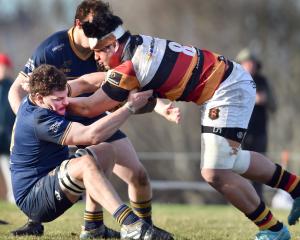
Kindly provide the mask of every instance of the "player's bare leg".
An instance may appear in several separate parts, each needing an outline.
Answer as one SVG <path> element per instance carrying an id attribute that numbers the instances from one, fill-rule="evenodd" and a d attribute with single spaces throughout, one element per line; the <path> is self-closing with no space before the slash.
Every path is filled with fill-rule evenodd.
<path id="1" fill-rule="evenodd" d="M 132 210 L 122 202 L 110 183 L 105 176 L 104 172 L 99 163 L 99 159 L 93 157 L 89 155 L 84 155 L 84 156 L 70 160 L 69 162 L 67 171 L 71 179 L 75 179 L 79 181 L 83 182 L 87 192 L 93 200 L 104 207 L 107 211 L 113 215 L 117 222 L 121 224 L 121 238 L 128 239 L 154 239 L 171 240 L 173 238 L 164 232 L 157 230 L 134 214 Z M 66 194 L 71 201 L 76 201 L 72 198 L 72 194 L 67 191 Z M 104 145 L 110 145 L 109 143 Z M 66 191 L 68 189 L 62 189 Z"/>
<path id="2" fill-rule="evenodd" d="M 291 173 L 284 169 L 279 165 L 274 163 L 262 154 L 254 152 L 251 152 L 251 157 L 249 169 L 245 172 L 244 176 L 248 178 L 265 184 L 274 188 L 279 188 L 289 193 L 294 200 L 293 206 L 288 218 L 288 224 L 292 225 L 296 224 L 300 217 L 300 177 L 296 175 Z"/>
<path id="3" fill-rule="evenodd" d="M 137 201 L 142 200 L 142 201 L 151 199 L 152 195 L 152 192 L 149 179 L 145 169 L 141 163 L 138 157 L 136 152 L 133 147 L 132 144 L 128 138 L 122 138 L 124 139 L 117 140 L 111 143 L 115 147 L 116 153 L 116 164 L 113 170 L 113 172 L 125 182 L 128 184 L 128 192 L 130 200 Z"/>
<path id="4" fill-rule="evenodd" d="M 204 179 L 219 192 L 234 206 L 245 214 L 252 222 L 258 226 L 259 230 L 258 234 L 256 236 L 256 240 L 268 239 L 272 240 L 275 239 L 288 240 L 290 239 L 290 235 L 286 227 L 274 217 L 263 201 L 261 201 L 254 188 L 247 179 L 238 174 L 244 174 L 245 177 L 251 167 L 251 159 L 253 156 L 247 151 L 239 150 L 240 143 L 229 139 L 211 134 L 204 134 L 202 137 L 202 155 L 203 167 L 201 172 Z M 264 164 L 266 168 L 271 167 L 269 170 L 262 170 L 256 177 L 266 181 L 270 180 L 275 169 L 265 160 Z M 256 162 L 253 162 L 253 168 Z"/>
<path id="5" fill-rule="evenodd" d="M 202 169 L 202 175 L 205 180 L 219 192 L 224 195 L 225 198 L 232 204 L 241 211 L 246 214 L 248 214 L 252 212 L 256 209 L 260 202 L 260 200 L 255 190 L 248 180 L 235 173 L 230 170 L 208 169 Z"/>
<path id="6" fill-rule="evenodd" d="M 148 210 L 149 219 L 143 219 L 151 223 L 151 206 L 152 192 L 149 178 L 145 169 L 141 162 L 140 162 L 136 153 L 128 137 L 112 142 L 112 143 L 116 150 L 116 163 L 113 172 L 121 179 L 128 184 L 128 193 L 130 201 L 134 203 L 142 203 L 144 207 L 146 202 L 149 202 L 149 206 Z M 143 218 L 145 211 L 142 216 L 138 211 L 135 211 L 138 216 Z M 134 210 L 138 210 L 140 208 L 135 208 L 135 206 L 132 206 Z"/>
<path id="7" fill-rule="evenodd" d="M 152 225 L 152 191 L 149 178 L 146 171 L 144 167 L 139 160 L 137 154 L 128 138 L 123 138 L 112 143 L 116 150 L 117 157 L 116 158 L 116 163 L 113 172 L 121 179 L 128 184 L 128 193 L 132 209 L 136 215 L 148 223 Z M 153 224 L 154 229 L 163 234 L 167 238 L 172 238 L 172 234 L 154 225 Z"/>
<path id="8" fill-rule="evenodd" d="M 112 229 L 108 228 L 104 225 L 103 216 L 103 211 L 102 206 L 97 203 L 88 193 L 86 193 L 84 219 L 84 225 L 80 235 L 80 239 L 86 239 L 97 238 L 101 237 L 106 239 L 113 238 L 120 238 L 120 233 Z M 99 145 L 88 147 L 89 150 L 93 152 L 95 156 L 97 156 L 99 164 L 104 173 L 107 178 L 110 178 L 114 166 L 115 158 L 115 154 L 113 154 L 110 148 L 102 147 L 103 145 L 99 144 Z M 76 152 L 76 154 L 79 158 L 80 155 L 88 154 L 85 149 L 82 149 Z"/>

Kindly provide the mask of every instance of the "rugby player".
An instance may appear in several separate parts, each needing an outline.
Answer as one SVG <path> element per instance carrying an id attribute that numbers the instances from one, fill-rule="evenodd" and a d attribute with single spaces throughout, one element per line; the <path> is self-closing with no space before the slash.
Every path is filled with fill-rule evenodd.
<path id="1" fill-rule="evenodd" d="M 245 214 L 259 229 L 255 239 L 260 240 L 266 239 L 271 240 L 277 239 L 284 240 L 292 239 L 286 226 L 275 218 L 269 209 L 259 197 L 248 179 L 266 184 L 271 187 L 282 189 L 290 193 L 294 200 L 294 204 L 288 219 L 290 225 L 295 224 L 300 215 L 300 178 L 284 169 L 279 165 L 274 163 L 259 153 L 242 150 L 240 145 L 246 132 L 255 101 L 256 86 L 250 75 L 238 64 L 227 59 L 223 56 L 210 51 L 183 45 L 173 41 L 142 35 L 132 35 L 122 27 L 122 19 L 114 14 L 109 10 L 94 16 L 92 21 L 86 22 L 82 26 L 85 33 L 89 38 L 90 46 L 95 52 L 95 57 L 99 64 L 109 70 L 102 87 L 89 97 L 71 100 L 69 110 L 77 114 L 96 116 L 98 111 L 103 111 L 113 107 L 126 99 L 131 89 L 147 90 L 152 89 L 157 96 L 174 101 L 181 101 L 192 102 L 198 105 L 201 112 L 201 173 L 204 179 L 219 192 L 235 207 Z M 90 108 L 94 105 L 101 106 L 100 108 Z"/>
<path id="2" fill-rule="evenodd" d="M 44 63 L 53 65 L 64 72 L 72 89 L 71 96 L 77 96 L 80 90 L 82 93 L 82 88 L 89 89 L 91 93 L 96 90 L 101 84 L 103 77 L 92 78 L 89 73 L 97 71 L 97 67 L 93 52 L 89 47 L 88 38 L 83 34 L 82 24 L 87 21 L 91 20 L 93 16 L 107 6 L 100 1 L 94 0 L 85 0 L 77 8 L 74 21 L 74 25 L 71 29 L 57 32 L 52 35 L 42 42 L 34 52 L 32 56 L 27 62 L 23 71 L 21 71 L 11 88 L 9 94 L 9 100 L 12 108 L 16 114 L 22 99 L 27 94 L 26 90 L 29 76 L 35 68 Z M 128 184 L 128 193 L 131 205 L 137 215 L 152 225 L 151 210 L 151 204 L 152 192 L 149 179 L 146 170 L 140 162 L 130 140 L 119 130 L 105 141 L 110 143 L 116 148 L 116 163 L 113 172 L 121 179 Z M 86 212 L 84 216 L 84 225 L 83 232 L 87 236 L 93 237 L 93 230 L 90 235 L 86 232 L 100 227 L 103 223 L 103 213 L 100 207 L 87 197 L 86 200 L 88 202 Z M 165 105 L 159 101 L 155 110 L 169 120 L 177 123 L 180 119 L 180 114 L 179 109 L 170 104 Z M 11 232 L 14 235 L 39 235 L 43 234 L 43 226 L 39 223 L 30 220 L 24 226 Z M 74 116 L 67 116 L 68 120 L 79 122 L 85 125 L 91 124 L 99 118 L 100 111 L 93 119 Z M 84 86 L 77 84 L 73 84 L 74 79 L 79 77 L 83 80 L 89 77 L 90 86 L 86 87 L 88 84 L 86 81 Z M 114 232 L 107 228 L 107 233 L 106 237 L 114 237 Z M 105 113 L 100 115 L 101 118 L 106 115 Z M 82 85 L 84 81 L 80 81 Z"/>
<path id="3" fill-rule="evenodd" d="M 105 139 L 113 134 L 129 117 L 132 113 L 145 105 L 152 94 L 152 90 L 137 93 L 132 91 L 126 104 L 113 113 L 98 120 L 92 124 L 86 126 L 80 123 L 67 120 L 65 114 L 68 103 L 67 95 L 68 91 L 66 78 L 63 72 L 53 66 L 45 64 L 35 69 L 31 75 L 29 85 L 29 94 L 22 102 L 17 115 L 12 139 L 11 152 L 11 165 L 13 190 L 17 205 L 31 220 L 38 222 L 49 222 L 57 218 L 75 203 L 84 192 L 94 201 L 102 205 L 115 219 L 121 226 L 121 239 L 172 239 L 169 234 L 155 230 L 152 226 L 141 219 L 127 206 L 122 202 L 107 178 L 113 169 L 115 161 L 114 147 L 108 143 L 102 143 Z M 69 157 L 68 145 L 90 145 L 80 151 L 73 157 Z M 105 228 L 102 224 L 101 229 L 97 229 L 97 237 L 105 238 Z"/>

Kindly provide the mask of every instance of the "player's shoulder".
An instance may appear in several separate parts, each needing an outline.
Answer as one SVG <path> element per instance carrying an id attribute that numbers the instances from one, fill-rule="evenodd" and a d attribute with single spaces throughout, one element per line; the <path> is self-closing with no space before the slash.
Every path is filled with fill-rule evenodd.
<path id="1" fill-rule="evenodd" d="M 54 33 L 48 37 L 43 41 L 41 43 L 36 49 L 35 53 L 37 54 L 41 52 L 44 53 L 45 51 L 50 53 L 54 53 L 63 49 L 68 45 L 69 41 L 68 34 L 68 30 L 63 30 Z"/>

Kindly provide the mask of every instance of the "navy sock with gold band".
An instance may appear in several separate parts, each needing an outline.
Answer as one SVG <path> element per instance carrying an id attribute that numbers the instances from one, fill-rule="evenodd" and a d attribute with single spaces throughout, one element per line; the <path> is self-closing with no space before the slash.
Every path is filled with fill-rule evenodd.
<path id="1" fill-rule="evenodd" d="M 103 211 L 92 212 L 85 210 L 84 215 L 84 226 L 85 230 L 90 230 L 98 228 L 102 225 L 103 225 Z"/>
<path id="2" fill-rule="evenodd" d="M 128 225 L 134 223 L 139 220 L 138 216 L 135 215 L 131 208 L 129 208 L 126 204 L 122 204 L 114 213 L 113 216 L 117 222 L 121 225 Z"/>
<path id="3" fill-rule="evenodd" d="M 130 201 L 130 204 L 134 212 L 138 217 L 142 219 L 149 224 L 152 225 L 152 203 L 151 198 L 150 200 L 142 202 L 136 202 Z"/>

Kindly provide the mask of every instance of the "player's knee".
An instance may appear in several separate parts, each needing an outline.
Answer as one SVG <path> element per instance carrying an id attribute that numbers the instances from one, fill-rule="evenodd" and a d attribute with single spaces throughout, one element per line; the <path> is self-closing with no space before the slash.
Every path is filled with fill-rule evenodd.
<path id="1" fill-rule="evenodd" d="M 96 161 L 93 157 L 89 155 L 86 155 L 81 157 L 81 162 L 82 168 L 84 172 L 92 171 L 96 169 L 99 169 L 99 167 Z"/>
<path id="2" fill-rule="evenodd" d="M 130 182 L 135 186 L 146 186 L 150 184 L 149 178 L 147 173 L 144 167 L 142 166 L 141 166 L 134 171 Z"/>
<path id="3" fill-rule="evenodd" d="M 215 188 L 219 188 L 222 184 L 223 183 L 222 178 L 222 174 L 221 176 L 220 172 L 215 169 L 202 169 L 201 172 L 201 174 L 204 180 L 209 184 Z"/>

